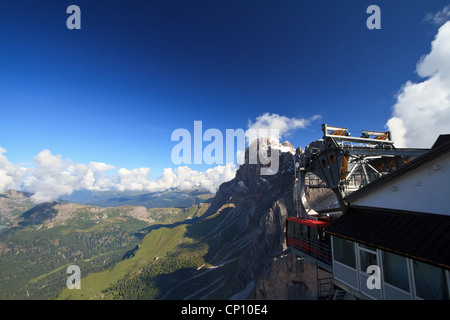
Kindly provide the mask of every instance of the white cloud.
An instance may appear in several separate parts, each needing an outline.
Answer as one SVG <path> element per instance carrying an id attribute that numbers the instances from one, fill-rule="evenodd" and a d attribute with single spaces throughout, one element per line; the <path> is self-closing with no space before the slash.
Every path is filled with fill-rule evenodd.
<path id="1" fill-rule="evenodd" d="M 436 25 L 440 26 L 444 24 L 446 22 L 450 20 L 450 5 L 447 5 L 441 10 L 436 13 L 430 13 L 426 14 L 425 19 L 425 21 L 427 21 L 431 22 Z"/>
<path id="2" fill-rule="evenodd" d="M 69 160 L 64 160 L 61 155 L 54 155 L 48 150 L 44 150 L 34 157 L 35 166 L 27 167 L 14 166 L 3 154 L 7 151 L 0 147 L 0 193 L 10 189 L 17 189 L 34 193 L 32 198 L 35 203 L 54 201 L 63 195 L 70 195 L 74 190 L 86 189 L 94 191 L 101 191 L 114 190 L 121 191 L 130 190 L 154 192 L 174 188 L 182 189 L 199 188 L 204 188 L 214 193 L 222 183 L 231 180 L 235 175 L 237 167 L 233 164 L 228 164 L 224 166 L 219 166 L 209 169 L 204 172 L 199 172 L 186 167 L 180 167 L 173 169 L 167 167 L 157 181 L 149 178 L 150 169 L 145 167 L 133 169 L 119 168 L 115 173 L 107 175 L 107 171 L 117 168 L 111 165 L 98 162 L 91 162 L 87 165 L 73 162 Z"/>
<path id="3" fill-rule="evenodd" d="M 149 168 L 141 167 L 143 168 L 138 168 L 130 170 L 123 168 L 119 169 L 118 172 L 119 176 L 117 182 L 113 186 L 113 188 L 119 191 L 131 190 L 138 191 L 148 190 L 149 191 L 160 191 L 158 190 L 154 190 L 155 186 L 151 179 L 149 178 L 150 170 Z"/>
<path id="4" fill-rule="evenodd" d="M 103 171 L 110 168 L 108 165 L 94 162 L 87 165 L 73 163 L 69 160 L 63 161 L 61 155 L 54 155 L 48 150 L 44 150 L 34 157 L 35 167 L 23 168 L 23 173 L 21 180 L 22 189 L 34 193 L 32 199 L 37 203 L 52 201 L 63 195 L 70 194 L 75 190 L 84 188 L 94 190 L 101 188 L 99 186 L 104 183 Z"/>
<path id="5" fill-rule="evenodd" d="M 64 168 L 60 157 L 52 155 L 48 150 L 43 150 L 34 158 L 37 166 L 36 168 L 28 168 L 27 172 L 23 180 L 23 186 L 26 191 L 35 193 L 31 198 L 37 203 L 50 201 L 62 194 L 71 194 L 73 189 L 72 185 L 74 184 L 74 177 L 68 174 L 68 173 Z"/>
<path id="6" fill-rule="evenodd" d="M 209 169 L 204 172 L 198 172 L 186 166 L 179 167 L 174 169 L 168 168 L 165 169 L 161 177 L 154 183 L 152 188 L 154 191 L 163 190 L 170 188 L 188 189 L 195 188 L 201 188 L 206 189 L 212 193 L 216 192 L 221 184 L 234 178 L 236 173 L 237 167 L 235 164 L 230 163 L 225 165 L 220 165 Z"/>
<path id="7" fill-rule="evenodd" d="M 320 115 L 315 115 L 311 117 L 310 120 L 311 122 L 314 121 L 321 119 L 323 117 Z"/>
<path id="8" fill-rule="evenodd" d="M 409 81 L 403 86 L 397 96 L 397 101 L 393 108 L 392 118 L 387 122 L 387 126 L 391 132 L 397 147 L 412 147 L 429 148 L 440 134 L 446 134 L 450 133 L 450 21 L 439 28 L 438 32 L 432 44 L 430 53 L 424 56 L 417 64 L 416 71 L 419 76 L 427 79 L 422 82 L 416 83 Z"/>
<path id="9" fill-rule="evenodd" d="M 14 188 L 16 185 L 15 186 L 15 181 L 18 175 L 19 174 L 17 169 L 8 160 L 4 153 L 6 153 L 6 150 L 0 147 L 0 192 L 4 192 L 6 190 L 10 188 Z"/>
<path id="10" fill-rule="evenodd" d="M 259 130 L 267 130 L 267 136 L 271 136 L 271 130 L 276 130 L 279 132 L 274 137 L 278 139 L 286 138 L 296 130 L 305 128 L 313 121 L 320 119 L 322 117 L 319 115 L 315 115 L 309 119 L 303 118 L 290 118 L 285 116 L 281 116 L 277 114 L 264 113 L 256 118 L 256 122 L 248 121 L 248 128 L 247 132 L 250 130 L 255 130 L 258 134 L 258 138 L 264 137 L 264 132 Z"/>

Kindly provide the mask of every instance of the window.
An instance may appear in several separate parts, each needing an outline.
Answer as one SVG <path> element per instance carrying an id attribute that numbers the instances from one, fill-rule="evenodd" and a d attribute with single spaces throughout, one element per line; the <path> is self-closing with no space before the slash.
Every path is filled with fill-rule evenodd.
<path id="1" fill-rule="evenodd" d="M 377 258 L 376 254 L 368 251 L 362 250 L 360 250 L 360 254 L 361 270 L 362 272 L 366 272 L 368 267 L 371 265 L 378 265 Z"/>
<path id="2" fill-rule="evenodd" d="M 366 249 L 371 251 L 376 252 L 376 249 L 373 247 L 367 245 L 361 244 L 357 245 L 360 247 L 358 248 Z"/>
<path id="3" fill-rule="evenodd" d="M 367 245 L 359 244 L 358 247 L 359 247 L 360 259 L 360 269 L 362 272 L 366 272 L 368 267 L 371 265 L 378 265 L 376 251 L 376 249 Z"/>
<path id="4" fill-rule="evenodd" d="M 318 232 L 317 228 L 311 227 L 309 228 L 310 233 L 309 236 L 311 241 L 315 241 L 318 240 Z"/>
<path id="5" fill-rule="evenodd" d="M 380 267 L 378 263 L 377 254 L 377 249 L 363 244 L 359 244 L 358 247 L 359 247 L 360 269 L 360 286 L 361 292 L 375 299 L 381 299 Z M 377 272 L 372 274 L 373 270 L 372 272 L 369 268 L 369 273 L 368 270 L 369 266 L 376 266 Z"/>
<path id="6" fill-rule="evenodd" d="M 297 223 L 289 221 L 288 222 L 288 237 L 290 238 L 297 237 L 301 235 L 301 225 Z"/>
<path id="7" fill-rule="evenodd" d="M 333 155 L 331 155 L 330 158 L 332 164 L 335 164 L 336 163 L 335 156 Z"/>
<path id="8" fill-rule="evenodd" d="M 407 261 L 404 257 L 388 252 L 384 252 L 383 257 L 383 263 L 384 281 L 389 284 L 408 292 L 410 291 L 408 274 Z"/>
<path id="9" fill-rule="evenodd" d="M 445 275 L 443 270 L 434 266 L 417 261 L 413 261 L 414 272 L 414 276 L 416 289 L 416 295 L 421 298 L 428 300 L 439 300 L 448 299 L 448 288 L 447 288 Z"/>
<path id="10" fill-rule="evenodd" d="M 323 241 L 327 241 L 328 239 L 328 237 L 324 230 L 324 228 L 318 228 L 319 240 Z"/>
<path id="11" fill-rule="evenodd" d="M 295 232 L 294 231 L 294 236 L 298 237 L 299 236 L 301 235 L 301 225 L 300 225 L 297 223 L 293 223 Z"/>
<path id="12" fill-rule="evenodd" d="M 300 234 L 305 237 L 308 237 L 308 226 L 304 225 L 305 224 L 300 224 L 301 230 Z"/>
<path id="13" fill-rule="evenodd" d="M 334 260 L 353 268 L 356 268 L 355 249 L 355 245 L 353 242 L 337 237 L 333 237 L 333 242 Z"/>

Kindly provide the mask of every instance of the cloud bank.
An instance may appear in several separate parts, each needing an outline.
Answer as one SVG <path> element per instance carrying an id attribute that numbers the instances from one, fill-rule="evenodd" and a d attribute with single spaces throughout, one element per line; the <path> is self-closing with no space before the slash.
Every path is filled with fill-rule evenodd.
<path id="1" fill-rule="evenodd" d="M 421 58 L 416 67 L 416 71 L 419 76 L 426 79 L 422 82 L 416 83 L 409 81 L 403 86 L 398 94 L 396 103 L 393 107 L 392 117 L 387 121 L 387 126 L 391 133 L 397 147 L 408 147 L 429 148 L 440 134 L 446 134 L 450 133 L 450 21 L 446 21 L 439 29 L 431 45 L 431 52 Z M 445 10 L 428 18 L 434 21 L 442 21 L 445 17 L 450 18 L 450 5 Z"/>
<path id="2" fill-rule="evenodd" d="M 22 190 L 33 193 L 32 199 L 36 203 L 53 201 L 63 195 L 70 195 L 73 191 L 85 189 L 93 191 L 125 191 L 129 190 L 155 192 L 175 188 L 181 189 L 204 188 L 214 193 L 222 183 L 230 180 L 235 177 L 236 167 L 233 163 L 215 167 L 204 172 L 199 172 L 186 167 L 166 168 L 161 176 L 156 180 L 149 178 L 150 168 L 138 168 L 130 170 L 123 168 L 118 169 L 115 174 L 107 174 L 107 171 L 115 170 L 114 166 L 98 162 L 91 162 L 87 165 L 78 163 L 74 163 L 69 160 L 63 160 L 61 155 L 54 155 L 48 150 L 44 150 L 34 157 L 34 166 L 28 168 L 16 166 L 9 162 L 3 154 L 5 150 L 0 148 L 0 192 L 10 189 Z"/>
<path id="3" fill-rule="evenodd" d="M 141 191 L 156 192 L 174 188 L 183 190 L 195 188 L 203 188 L 215 194 L 221 184 L 234 178 L 238 165 L 233 163 L 229 163 L 211 168 L 203 172 L 196 171 L 186 166 L 180 166 L 176 168 L 166 168 L 157 180 L 149 178 L 150 168 L 145 167 L 132 169 L 120 168 L 102 162 L 91 162 L 87 164 L 75 163 L 68 159 L 63 159 L 62 155 L 55 155 L 49 150 L 44 150 L 34 157 L 34 165 L 29 167 L 12 164 L 5 155 L 6 150 L 0 147 L 0 193 L 10 189 L 22 190 L 33 193 L 32 199 L 36 203 L 53 201 L 64 195 L 70 195 L 73 191 L 86 189 L 93 191 Z M 298 119 L 266 113 L 256 118 L 255 123 L 249 122 L 249 129 L 278 129 L 281 136 L 285 136 L 300 128 L 304 128 L 312 121 L 317 120 L 318 116 L 308 119 Z"/>

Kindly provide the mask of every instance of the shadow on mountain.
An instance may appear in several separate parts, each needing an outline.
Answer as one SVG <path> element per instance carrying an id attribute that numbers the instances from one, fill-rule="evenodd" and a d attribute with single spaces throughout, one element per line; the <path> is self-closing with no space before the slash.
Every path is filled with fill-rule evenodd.
<path id="1" fill-rule="evenodd" d="M 175 300 L 188 299 L 190 298 L 185 296 L 185 292 L 178 292 L 172 289 L 176 287 L 189 279 L 197 273 L 197 269 L 192 267 L 188 267 L 179 269 L 174 272 L 170 273 L 163 273 L 156 276 L 153 280 L 160 293 L 154 298 L 157 300 L 163 300 L 167 298 L 167 295 L 170 295 L 170 300 Z"/>
<path id="2" fill-rule="evenodd" d="M 133 236 L 137 237 L 140 241 L 141 240 L 148 234 L 154 230 L 157 230 L 161 228 L 166 228 L 171 229 L 181 225 L 190 225 L 202 220 L 202 217 L 195 217 L 191 219 L 185 219 L 187 220 L 175 222 L 171 224 L 154 224 L 146 227 L 140 230 L 136 233 L 133 233 Z"/>
<path id="3" fill-rule="evenodd" d="M 46 220 L 51 221 L 59 212 L 53 207 L 57 202 L 45 202 L 47 203 L 42 203 L 35 206 L 29 210 L 22 214 L 23 221 L 19 222 L 19 226 L 26 226 L 39 224 Z"/>

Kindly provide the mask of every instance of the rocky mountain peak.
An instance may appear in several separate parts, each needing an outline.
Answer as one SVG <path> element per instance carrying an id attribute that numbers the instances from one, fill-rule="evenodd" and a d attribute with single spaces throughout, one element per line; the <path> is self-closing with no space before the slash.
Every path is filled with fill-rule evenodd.
<path id="1" fill-rule="evenodd" d="M 247 148 L 245 154 L 245 163 L 238 168 L 235 178 L 221 185 L 212 202 L 207 214 L 213 214 L 221 207 L 227 203 L 231 203 L 235 204 L 244 199 L 250 199 L 253 201 L 261 201 L 261 205 L 266 206 L 274 201 L 279 194 L 285 191 L 287 187 L 293 183 L 294 179 L 294 155 L 296 151 L 294 147 L 287 141 L 282 143 L 275 142 L 269 138 L 265 140 L 261 139 L 257 142 L 257 148 L 253 149 L 252 144 Z M 278 150 L 278 167 L 274 174 L 268 175 L 261 174 L 261 168 L 270 166 L 270 163 L 263 161 L 252 161 L 252 152 L 260 153 L 260 148 L 265 148 L 263 154 L 270 158 L 272 154 L 272 148 Z"/>

